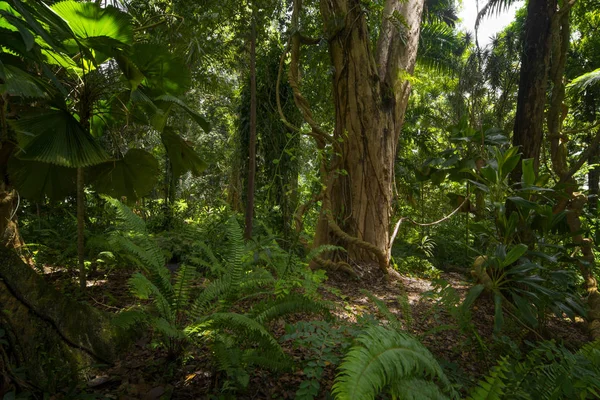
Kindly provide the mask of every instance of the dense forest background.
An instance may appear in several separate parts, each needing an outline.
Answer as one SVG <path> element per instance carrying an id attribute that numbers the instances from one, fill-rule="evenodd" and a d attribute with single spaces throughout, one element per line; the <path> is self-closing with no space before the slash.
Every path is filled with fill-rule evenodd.
<path id="1" fill-rule="evenodd" d="M 0 394 L 5 399 L 185 399 L 189 398 L 408 399 L 600 399 L 600 307 L 598 284 L 600 153 L 600 6 L 599 0 L 527 0 L 510 24 L 484 46 L 459 28 L 460 0 L 256 0 L 252 1 L 116 0 L 79 1 L 0 0 Z M 477 28 L 517 1 L 491 0 L 478 2 Z"/>

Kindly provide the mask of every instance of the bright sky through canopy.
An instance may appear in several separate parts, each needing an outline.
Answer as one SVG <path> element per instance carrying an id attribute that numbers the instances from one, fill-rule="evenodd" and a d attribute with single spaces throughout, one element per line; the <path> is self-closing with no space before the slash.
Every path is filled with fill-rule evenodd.
<path id="1" fill-rule="evenodd" d="M 514 20 L 515 13 L 524 3 L 524 1 L 518 1 L 506 11 L 498 15 L 494 13 L 481 21 L 479 28 L 478 36 L 480 46 L 483 47 L 491 42 L 490 37 L 501 31 L 505 27 Z M 477 15 L 477 4 L 476 0 L 463 0 L 463 5 L 459 16 L 462 20 L 461 27 L 467 31 L 474 33 L 475 23 Z M 479 5 L 480 9 L 486 4 L 486 0 L 480 0 Z"/>

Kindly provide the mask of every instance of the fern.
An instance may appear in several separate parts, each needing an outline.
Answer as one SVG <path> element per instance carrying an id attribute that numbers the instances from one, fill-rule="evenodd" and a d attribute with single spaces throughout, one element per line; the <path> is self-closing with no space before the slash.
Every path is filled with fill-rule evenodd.
<path id="1" fill-rule="evenodd" d="M 414 378 L 409 379 L 404 379 L 393 382 L 391 392 L 393 397 L 404 400 L 447 400 L 448 396 L 444 394 L 436 384 L 430 381 Z"/>
<path id="2" fill-rule="evenodd" d="M 177 316 L 189 306 L 191 289 L 196 273 L 194 269 L 183 263 L 179 269 L 174 280 L 174 289 L 173 312 Z"/>
<path id="3" fill-rule="evenodd" d="M 243 270 L 243 258 L 245 247 L 242 231 L 237 221 L 234 217 L 231 217 L 228 222 L 227 229 L 227 237 L 229 241 L 227 257 L 228 257 L 227 262 L 228 269 L 231 276 L 231 280 L 230 282 L 232 290 L 235 290 L 239 285 L 241 281 Z"/>
<path id="4" fill-rule="evenodd" d="M 506 374 L 508 370 L 507 366 L 508 362 L 506 358 L 501 358 L 499 364 L 493 368 L 489 375 L 480 381 L 469 397 L 468 400 L 500 400 L 504 394 L 504 390 L 506 387 Z"/>
<path id="5" fill-rule="evenodd" d="M 207 318 L 210 328 L 215 329 L 220 329 L 225 328 L 235 332 L 239 339 L 245 342 L 259 343 L 260 345 L 264 346 L 264 350 L 271 350 L 283 356 L 284 354 L 278 342 L 266 329 L 263 325 L 247 316 L 235 313 L 214 313 Z"/>
<path id="6" fill-rule="evenodd" d="M 373 326 L 357 338 L 358 344 L 351 348 L 340 367 L 333 388 L 333 392 L 338 400 L 353 399 L 359 400 L 366 399 L 372 399 L 386 387 L 398 380 L 429 377 L 438 381 L 442 384 L 444 390 L 454 395 L 449 382 L 438 363 L 429 351 L 416 339 L 410 335 L 378 326 Z"/>
<path id="7" fill-rule="evenodd" d="M 171 321 L 175 320 L 175 315 L 171 307 L 169 299 L 163 294 L 159 288 L 155 285 L 146 277 L 143 274 L 137 273 L 130 278 L 129 282 L 132 293 L 137 297 L 144 300 L 152 298 L 159 312 L 159 315 Z"/>
<path id="8" fill-rule="evenodd" d="M 389 321 L 390 325 L 393 329 L 402 330 L 403 328 L 402 324 L 397 318 L 389 309 L 384 302 L 375 296 L 367 290 L 363 289 L 360 291 L 369 298 L 377 307 L 380 313 Z"/>
<path id="9" fill-rule="evenodd" d="M 322 314 L 326 316 L 330 316 L 329 310 L 325 305 L 300 295 L 292 294 L 277 300 L 268 306 L 268 308 L 256 316 L 256 321 L 263 324 L 285 315 L 302 312 L 303 313 L 309 313 Z"/>

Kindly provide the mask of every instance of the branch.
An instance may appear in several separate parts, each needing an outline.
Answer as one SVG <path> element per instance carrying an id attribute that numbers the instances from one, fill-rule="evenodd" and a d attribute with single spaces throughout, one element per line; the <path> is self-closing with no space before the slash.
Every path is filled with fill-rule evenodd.
<path id="1" fill-rule="evenodd" d="M 395 226 L 394 231 L 390 239 L 389 246 L 391 248 L 399 230 L 400 226 L 403 221 L 408 221 L 415 225 L 420 226 L 431 226 L 436 225 L 447 220 L 455 214 L 466 204 L 469 199 L 469 194 L 468 192 L 463 202 L 453 211 L 448 215 L 437 221 L 429 223 L 419 223 L 407 217 L 403 217 L 399 219 Z"/>

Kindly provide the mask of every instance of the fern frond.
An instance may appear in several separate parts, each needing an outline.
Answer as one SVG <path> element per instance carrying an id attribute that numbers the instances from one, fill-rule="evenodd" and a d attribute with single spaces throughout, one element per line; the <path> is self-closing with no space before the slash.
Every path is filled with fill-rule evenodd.
<path id="1" fill-rule="evenodd" d="M 170 339 L 179 340 L 177 341 L 182 341 L 188 339 L 184 332 L 176 327 L 172 322 L 167 320 L 164 318 L 155 318 L 151 324 L 155 331 L 161 334 Z"/>
<path id="2" fill-rule="evenodd" d="M 346 252 L 346 249 L 340 246 L 332 245 L 321 245 L 316 248 L 312 249 L 306 257 L 306 261 L 309 262 L 320 255 L 324 253 L 329 252 L 339 251 Z"/>
<path id="3" fill-rule="evenodd" d="M 140 273 L 136 273 L 129 280 L 131 291 L 136 297 L 145 300 L 152 298 L 158 310 L 160 316 L 169 320 L 169 321 L 173 321 L 175 317 L 174 313 L 172 311 L 170 302 L 163 294 L 147 277 Z"/>
<path id="4" fill-rule="evenodd" d="M 410 335 L 378 326 L 373 326 L 357 338 L 358 344 L 351 348 L 340 367 L 332 390 L 336 398 L 342 400 L 351 399 L 355 400 L 372 399 L 387 386 L 400 379 L 420 378 L 427 377 L 439 380 L 445 390 L 450 390 L 450 385 L 440 366 L 430 352 L 416 339 Z"/>
<path id="5" fill-rule="evenodd" d="M 231 217 L 228 222 L 227 229 L 228 244 L 227 259 L 228 272 L 231 277 L 231 284 L 232 290 L 235 290 L 239 285 L 241 281 L 243 270 L 243 258 L 245 250 L 245 246 L 242 231 L 235 217 Z"/>
<path id="6" fill-rule="evenodd" d="M 190 309 L 190 315 L 193 321 L 196 321 L 203 317 L 208 309 L 209 304 L 222 295 L 228 293 L 231 287 L 230 281 L 228 277 L 223 277 L 225 278 L 215 280 L 208 285 L 194 301 Z"/>
<path id="7" fill-rule="evenodd" d="M 394 398 L 405 400 L 447 400 L 450 398 L 443 393 L 435 383 L 421 379 L 411 378 L 413 379 L 404 379 L 392 383 L 392 388 L 391 393 Z"/>
<path id="8" fill-rule="evenodd" d="M 272 371 L 285 371 L 290 369 L 294 364 L 287 357 L 278 352 L 268 351 L 261 349 L 249 349 L 244 352 L 243 357 L 244 363 L 248 366 L 257 366 Z"/>
<path id="9" fill-rule="evenodd" d="M 101 198 L 105 200 L 109 204 L 116 210 L 118 219 L 121 223 L 121 228 L 138 233 L 147 233 L 146 225 L 143 219 L 137 215 L 128 207 L 122 203 L 118 200 L 106 195 L 101 195 Z"/>
<path id="10" fill-rule="evenodd" d="M 182 264 L 179 269 L 175 277 L 173 287 L 174 291 L 173 308 L 174 314 L 177 315 L 189 306 L 191 289 L 196 273 L 195 269 L 185 264 Z"/>
<path id="11" fill-rule="evenodd" d="M 262 346 L 263 351 L 273 351 L 280 354 L 284 354 L 282 349 L 276 339 L 267 331 L 265 327 L 255 320 L 244 315 L 235 313 L 214 313 L 208 317 L 211 328 L 220 330 L 227 329 L 231 330 L 240 339 L 248 343 L 256 343 Z"/>
<path id="12" fill-rule="evenodd" d="M 367 290 L 361 288 L 361 293 L 367 296 L 376 306 L 381 314 L 389 321 L 390 325 L 393 329 L 399 330 L 403 330 L 403 325 L 398 319 L 389 309 L 385 303 Z"/>
<path id="13" fill-rule="evenodd" d="M 312 313 L 330 316 L 329 309 L 323 304 L 297 294 L 291 294 L 281 299 L 277 300 L 256 317 L 256 321 L 262 324 L 265 324 L 281 316 L 296 313 Z"/>
<path id="14" fill-rule="evenodd" d="M 272 274 L 268 271 L 261 268 L 251 271 L 245 275 L 243 280 L 240 282 L 239 289 L 239 293 L 250 293 L 259 289 L 267 286 L 271 286 L 275 280 Z"/>
<path id="15" fill-rule="evenodd" d="M 501 358 L 497 366 L 495 366 L 487 376 L 479 382 L 477 387 L 473 391 L 468 398 L 468 400 L 501 400 L 506 386 L 506 378 L 505 374 L 508 370 L 508 362 L 506 358 Z"/>
<path id="16" fill-rule="evenodd" d="M 217 271 L 221 272 L 225 271 L 220 261 L 215 257 L 214 253 L 210 247 L 203 242 L 198 242 L 198 246 L 203 250 L 203 252 L 209 260 L 209 262 L 204 261 L 201 265 L 208 267 L 213 273 Z"/>
<path id="17" fill-rule="evenodd" d="M 134 326 L 138 324 L 144 324 L 144 325 L 148 323 L 148 318 L 147 314 L 143 311 L 139 310 L 127 310 L 119 313 L 112 319 L 112 323 L 117 327 L 126 330 L 130 329 Z"/>

